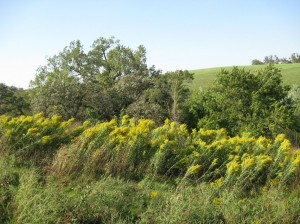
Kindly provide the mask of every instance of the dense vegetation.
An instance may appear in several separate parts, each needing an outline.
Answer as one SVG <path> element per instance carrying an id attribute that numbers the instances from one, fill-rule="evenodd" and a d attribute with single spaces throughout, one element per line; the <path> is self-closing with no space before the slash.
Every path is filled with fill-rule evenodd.
<path id="1" fill-rule="evenodd" d="M 235 67 L 218 72 L 213 83 L 205 88 L 190 88 L 195 75 L 188 71 L 177 71 L 164 73 L 146 65 L 146 49 L 140 45 L 135 51 L 112 38 L 98 38 L 86 54 L 80 41 L 74 41 L 57 55 L 48 58 L 48 64 L 40 67 L 30 89 L 24 90 L 0 84 L 0 223 L 290 223 L 300 223 L 300 206 L 300 152 L 297 148 L 299 144 L 300 118 L 300 87 L 284 85 L 280 69 L 272 64 L 253 69 Z"/>
<path id="2" fill-rule="evenodd" d="M 190 133 L 184 124 L 180 124 L 166 120 L 163 126 L 156 126 L 152 120 L 137 120 L 126 115 L 121 118 L 92 125 L 88 121 L 82 125 L 74 123 L 74 120 L 63 121 L 60 116 L 54 116 L 50 119 L 38 114 L 34 116 L 22 116 L 18 117 L 0 116 L 1 139 L 0 176 L 1 188 L 0 195 L 1 223 L 126 223 L 130 222 L 153 223 L 219 223 L 266 222 L 299 223 L 299 203 L 300 151 L 291 149 L 291 144 L 281 133 L 274 140 L 263 137 L 255 138 L 250 132 L 234 137 L 228 136 L 225 129 L 215 130 L 194 130 Z"/>

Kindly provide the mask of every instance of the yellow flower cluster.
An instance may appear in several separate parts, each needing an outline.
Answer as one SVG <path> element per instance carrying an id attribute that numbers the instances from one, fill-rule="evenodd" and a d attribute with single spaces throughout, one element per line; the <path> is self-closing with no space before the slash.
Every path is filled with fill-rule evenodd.
<path id="1" fill-rule="evenodd" d="M 88 122 L 76 127 L 74 119 L 63 121 L 61 117 L 55 115 L 50 118 L 45 118 L 42 113 L 32 116 L 22 116 L 14 118 L 6 116 L 0 116 L 0 126 L 3 138 L 15 151 L 25 147 L 39 150 L 58 146 L 69 141 L 76 136 L 80 135 L 77 141 L 82 152 L 86 152 L 87 161 L 104 172 L 123 173 L 127 175 L 131 172 L 139 172 L 138 176 L 144 174 L 142 168 L 157 175 L 168 175 L 172 176 L 187 174 L 188 178 L 202 178 L 202 180 L 212 182 L 212 187 L 217 187 L 226 184 L 235 184 L 236 182 L 247 181 L 258 182 L 264 184 L 274 180 L 281 182 L 286 182 L 287 178 L 292 178 L 296 172 L 300 173 L 300 154 L 298 150 L 291 150 L 291 143 L 282 135 L 278 135 L 275 140 L 268 139 L 264 137 L 255 138 L 249 133 L 245 133 L 240 136 L 232 137 L 228 136 L 225 129 L 215 130 L 194 130 L 190 133 L 185 125 L 168 120 L 161 126 L 157 127 L 153 121 L 144 119 L 136 120 L 126 115 L 122 117 L 120 121 L 114 119 L 108 122 L 101 122 L 93 126 Z"/>
<path id="2" fill-rule="evenodd" d="M 241 165 L 237 162 L 239 161 L 234 160 L 232 161 L 228 163 L 227 163 L 226 167 L 227 165 L 227 174 L 231 175 L 232 174 L 239 174 L 241 170 Z"/>
<path id="3" fill-rule="evenodd" d="M 218 188 L 222 186 L 224 182 L 224 177 L 221 177 L 221 178 L 214 180 L 216 181 L 211 182 L 211 184 L 210 184 L 212 188 Z"/>
<path id="4" fill-rule="evenodd" d="M 264 167 L 270 165 L 272 162 L 272 158 L 270 156 L 266 155 L 258 155 L 260 156 L 256 156 L 257 162 L 258 165 Z"/>
<path id="5" fill-rule="evenodd" d="M 188 174 L 197 174 L 200 170 L 201 169 L 201 165 L 197 164 L 195 165 L 193 165 L 188 168 Z"/>
<path id="6" fill-rule="evenodd" d="M 71 119 L 67 121 L 63 121 L 60 116 L 55 115 L 50 118 L 44 117 L 42 113 L 40 113 L 33 116 L 21 116 L 17 117 L 1 116 L 0 119 L 0 126 L 3 130 L 6 138 L 5 143 L 12 149 L 17 151 L 25 148 L 28 150 L 35 150 L 42 149 L 44 145 L 56 147 L 62 142 L 66 142 L 77 135 L 79 135 L 81 132 L 80 126 L 76 128 L 70 128 L 73 124 L 75 120 Z"/>
<path id="7" fill-rule="evenodd" d="M 157 191 L 153 191 L 150 193 L 150 197 L 153 198 L 157 197 L 158 196 L 158 192 Z"/>

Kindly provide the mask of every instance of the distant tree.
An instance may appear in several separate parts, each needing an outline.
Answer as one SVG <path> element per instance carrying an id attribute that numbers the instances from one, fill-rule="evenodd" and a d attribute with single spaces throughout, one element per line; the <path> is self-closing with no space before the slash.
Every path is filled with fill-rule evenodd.
<path id="1" fill-rule="evenodd" d="M 296 53 L 293 53 L 290 58 L 291 62 L 294 63 L 300 63 L 300 55 Z"/>
<path id="2" fill-rule="evenodd" d="M 29 114 L 30 110 L 27 93 L 25 90 L 12 86 L 8 86 L 2 83 L 0 83 L 0 115 L 5 114 L 13 116 L 24 115 Z"/>
<path id="3" fill-rule="evenodd" d="M 293 53 L 289 59 L 282 57 L 284 58 L 280 58 L 276 55 L 273 55 L 265 56 L 263 62 L 257 59 L 253 59 L 251 64 L 253 65 L 268 64 L 283 64 L 296 63 L 300 63 L 300 55 L 296 54 L 298 53 Z"/>
<path id="4" fill-rule="evenodd" d="M 274 56 L 272 55 L 268 55 L 270 56 L 265 56 L 264 59 L 263 63 L 264 61 L 264 64 L 276 64 L 276 60 Z"/>
<path id="5" fill-rule="evenodd" d="M 274 62 L 275 64 L 279 64 L 280 62 L 280 60 L 278 56 L 276 55 L 274 55 Z"/>
<path id="6" fill-rule="evenodd" d="M 280 59 L 280 63 L 283 64 L 287 64 L 292 63 L 291 60 L 288 59 L 283 57 L 283 58 Z"/>
<path id="7" fill-rule="evenodd" d="M 260 65 L 265 64 L 263 62 L 257 59 L 253 59 L 251 63 L 253 65 Z"/>

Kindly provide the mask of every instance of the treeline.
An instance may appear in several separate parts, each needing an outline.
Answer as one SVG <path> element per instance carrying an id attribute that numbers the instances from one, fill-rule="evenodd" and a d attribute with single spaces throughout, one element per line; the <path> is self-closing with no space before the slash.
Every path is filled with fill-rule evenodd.
<path id="1" fill-rule="evenodd" d="M 252 65 L 275 64 L 285 64 L 296 63 L 300 63 L 300 55 L 296 53 L 294 53 L 288 58 L 284 58 L 286 57 L 280 58 L 276 55 L 273 55 L 265 56 L 263 60 L 253 59 L 251 63 Z"/>
<path id="2" fill-rule="evenodd" d="M 291 87 L 283 85 L 281 71 L 270 64 L 258 72 L 251 72 L 237 67 L 230 71 L 222 70 L 211 87 L 205 91 L 192 92 L 189 87 L 189 82 L 193 81 L 193 74 L 182 70 L 165 73 L 147 65 L 146 50 L 144 46 L 139 46 L 135 49 L 121 45 L 119 41 L 113 38 L 100 38 L 95 41 L 88 52 L 84 51 L 80 41 L 73 41 L 58 54 L 48 58 L 48 63 L 38 68 L 35 79 L 31 83 L 31 89 L 23 90 L 1 84 L 1 97 L 0 114 L 5 114 L 13 116 L 35 114 L 41 112 L 48 117 L 59 115 L 64 119 L 74 118 L 79 121 L 89 120 L 93 122 L 106 121 L 127 114 L 138 119 L 143 118 L 152 119 L 157 125 L 161 125 L 167 118 L 173 121 L 187 124 L 189 130 L 196 128 L 214 129 L 225 128 L 231 136 L 251 131 L 255 136 L 264 136 L 273 137 L 280 133 L 290 132 L 295 133 L 300 131 L 300 88 L 296 86 Z"/>

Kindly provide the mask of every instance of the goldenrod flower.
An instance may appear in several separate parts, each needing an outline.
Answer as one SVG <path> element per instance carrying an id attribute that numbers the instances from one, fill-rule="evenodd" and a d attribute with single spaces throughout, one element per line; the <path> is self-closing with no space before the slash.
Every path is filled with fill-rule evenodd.
<path id="1" fill-rule="evenodd" d="M 39 129 L 37 128 L 29 128 L 27 132 L 29 134 L 35 134 L 39 132 Z"/>
<path id="2" fill-rule="evenodd" d="M 47 144 L 53 139 L 49 136 L 43 136 L 41 142 L 42 140 L 42 144 Z"/>
<path id="3" fill-rule="evenodd" d="M 258 155 L 260 156 L 256 156 L 257 163 L 259 168 L 262 168 L 267 166 L 271 164 L 272 162 L 272 158 L 270 156 L 266 155 Z"/>
<path id="4" fill-rule="evenodd" d="M 227 164 L 227 172 L 229 175 L 232 174 L 236 173 L 240 173 L 241 167 L 239 163 L 235 160 L 232 161 L 228 163 Z"/>
<path id="5" fill-rule="evenodd" d="M 210 183 L 210 186 L 214 188 L 217 188 L 223 185 L 224 179 L 223 177 L 220 178 L 215 180 L 214 182 Z"/>
<path id="6" fill-rule="evenodd" d="M 157 191 L 153 191 L 150 193 L 150 197 L 153 198 L 157 197 L 158 196 L 158 192 Z"/>
<path id="7" fill-rule="evenodd" d="M 197 164 L 198 165 L 194 165 L 189 167 L 187 172 L 189 173 L 187 174 L 195 174 L 199 172 L 201 168 L 201 165 Z"/>
<path id="8" fill-rule="evenodd" d="M 222 199 L 220 198 L 214 198 L 213 201 L 214 204 L 218 206 L 221 205 L 222 201 Z"/>

